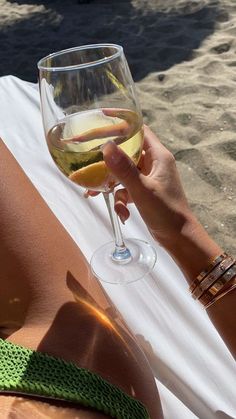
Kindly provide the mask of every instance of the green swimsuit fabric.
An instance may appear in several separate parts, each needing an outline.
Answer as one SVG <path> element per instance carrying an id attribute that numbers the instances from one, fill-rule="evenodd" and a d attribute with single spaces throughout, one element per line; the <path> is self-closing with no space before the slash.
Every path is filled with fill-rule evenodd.
<path id="1" fill-rule="evenodd" d="M 145 407 L 142 403 L 126 394 L 122 390 L 106 381 L 98 375 L 86 369 L 77 367 L 75 364 L 38 352 L 11 343 L 0 339 L 0 392 L 17 394 L 22 394 L 41 397 L 61 400 L 79 404 L 83 406 L 87 406 L 118 419 L 150 419 L 147 411 Z"/>

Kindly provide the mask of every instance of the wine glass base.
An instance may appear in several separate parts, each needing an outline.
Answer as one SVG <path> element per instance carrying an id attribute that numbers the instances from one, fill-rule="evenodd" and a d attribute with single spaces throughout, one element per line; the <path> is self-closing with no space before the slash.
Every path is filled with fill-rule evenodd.
<path id="1" fill-rule="evenodd" d="M 114 241 L 105 244 L 95 251 L 91 259 L 91 268 L 94 275 L 101 281 L 113 284 L 127 284 L 141 279 L 152 270 L 156 262 L 156 251 L 150 244 L 142 240 L 136 239 L 126 239 L 125 243 L 132 256 L 130 260 L 127 263 L 115 261 L 113 257 L 114 247 Z"/>

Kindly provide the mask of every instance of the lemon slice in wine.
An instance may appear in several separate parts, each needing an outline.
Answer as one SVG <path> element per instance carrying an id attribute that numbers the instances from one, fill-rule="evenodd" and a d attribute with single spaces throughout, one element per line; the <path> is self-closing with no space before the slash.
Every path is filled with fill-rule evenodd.
<path id="1" fill-rule="evenodd" d="M 69 177 L 69 179 L 83 187 L 87 188 L 88 189 L 103 190 L 105 186 L 103 186 L 106 182 L 107 177 L 109 173 L 109 171 L 104 161 L 100 161 L 92 164 L 88 166 L 75 171 Z"/>

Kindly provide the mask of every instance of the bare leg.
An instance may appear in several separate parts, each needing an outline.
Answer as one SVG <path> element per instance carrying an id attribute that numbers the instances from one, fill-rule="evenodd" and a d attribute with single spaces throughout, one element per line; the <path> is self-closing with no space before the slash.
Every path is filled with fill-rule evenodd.
<path id="1" fill-rule="evenodd" d="M 150 368 L 142 352 L 123 322 L 119 314 L 109 300 L 98 282 L 92 276 L 86 260 L 76 245 L 47 206 L 8 150 L 2 141 L 0 141 L 1 164 L 0 169 L 0 228 L 1 234 L 0 255 L 0 330 L 3 336 L 13 342 L 72 361 L 99 374 L 109 381 L 119 386 L 126 392 L 142 401 L 148 409 L 151 417 L 155 419 L 162 417 L 159 398 Z M 80 408 L 65 407 L 61 404 L 49 403 L 15 397 L 0 396 L 1 413 L 12 409 L 20 415 L 25 414 L 27 408 L 35 411 L 35 418 L 45 411 L 48 417 L 58 416 L 63 418 L 75 417 L 75 411 L 78 418 L 103 418 L 103 415 Z"/>

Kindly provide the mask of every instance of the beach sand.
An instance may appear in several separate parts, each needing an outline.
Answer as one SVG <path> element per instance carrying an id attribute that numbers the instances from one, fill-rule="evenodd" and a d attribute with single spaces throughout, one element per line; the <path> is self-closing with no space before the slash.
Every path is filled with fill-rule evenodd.
<path id="1" fill-rule="evenodd" d="M 189 202 L 195 213 L 208 231 L 224 249 L 236 254 L 236 194 L 235 190 L 236 176 L 236 41 L 236 0 L 207 1 L 201 0 L 122 0 L 91 0 L 86 4 L 79 4 L 77 0 L 52 1 L 34 0 L 10 1 L 0 0 L 0 37 L 2 46 L 0 52 L 0 75 L 15 75 L 25 80 L 37 81 L 36 63 L 43 56 L 54 51 L 82 44 L 102 42 L 115 42 L 123 45 L 137 88 L 145 120 L 158 135 L 164 144 L 174 153 Z"/>

